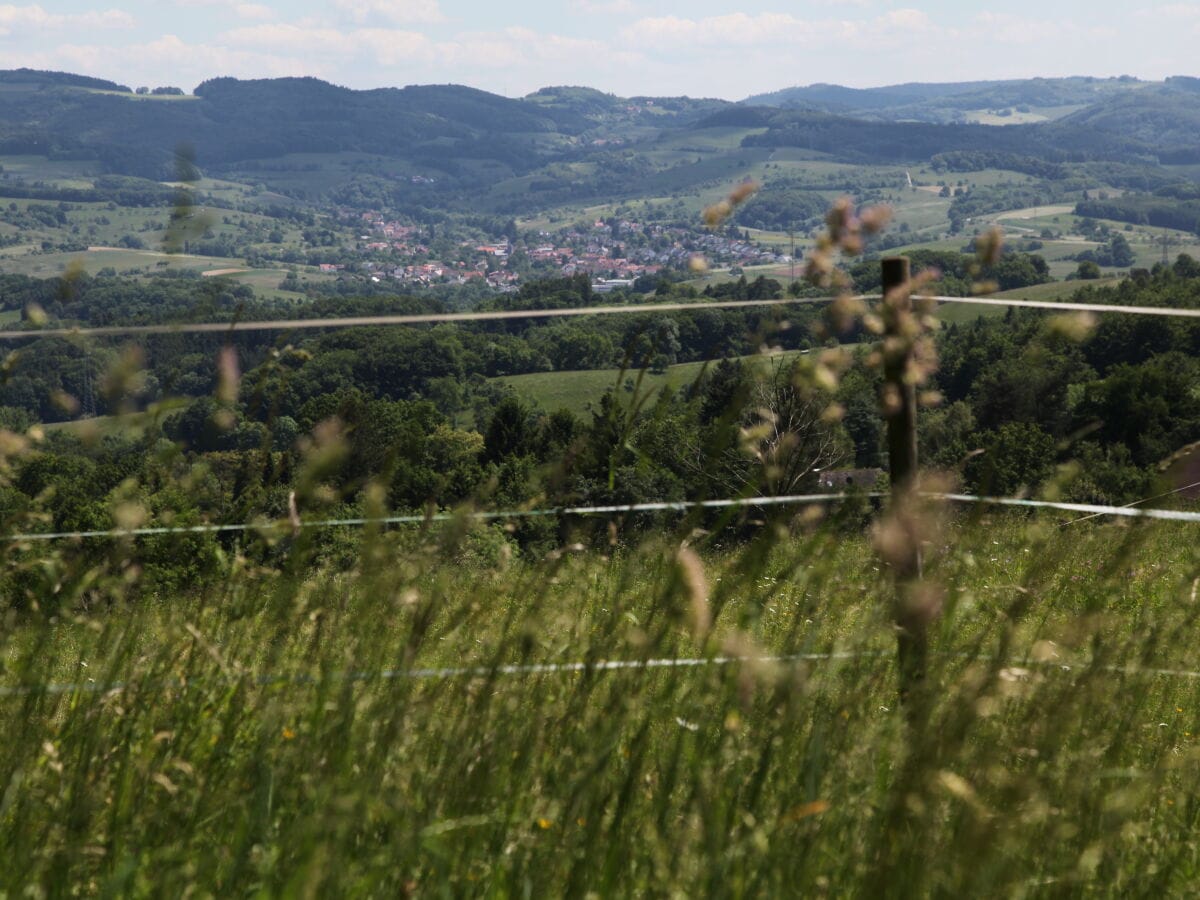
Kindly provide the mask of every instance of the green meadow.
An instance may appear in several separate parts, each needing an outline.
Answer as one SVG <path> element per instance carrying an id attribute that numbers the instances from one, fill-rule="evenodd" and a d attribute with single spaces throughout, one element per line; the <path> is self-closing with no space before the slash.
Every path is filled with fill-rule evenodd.
<path id="1" fill-rule="evenodd" d="M 1193 526 L 1061 525 L 1061 517 L 927 510 L 926 591 L 941 606 L 920 716 L 907 716 L 897 701 L 889 574 L 860 531 L 862 510 L 733 514 L 724 523 L 745 529 L 739 540 L 703 536 L 716 522 L 693 518 L 567 522 L 564 549 L 540 558 L 511 555 L 503 528 L 458 523 L 416 530 L 307 532 L 293 540 L 276 527 L 227 545 L 209 536 L 121 539 L 109 544 L 18 544 L 4 561 L 8 589 L 54 581 L 57 593 L 8 616 L 1 636 L 0 721 L 9 737 L 0 749 L 0 890 L 58 896 L 80 887 L 94 894 L 575 896 L 620 894 L 889 896 L 1186 895 L 1200 872 L 1194 821 L 1200 809 L 1200 680 L 1192 677 L 1200 556 Z M 184 593 L 157 594 L 146 579 L 162 553 L 215 560 L 209 577 Z M 627 529 L 636 523 L 658 535 L 645 543 Z"/>
<path id="2" fill-rule="evenodd" d="M 520 396 L 548 411 L 566 409 L 577 415 L 584 415 L 597 408 L 600 398 L 609 391 L 632 402 L 651 407 L 663 393 L 683 390 L 698 381 L 715 363 L 695 362 L 668 366 L 664 372 L 612 369 L 551 372 L 499 377 L 491 381 L 511 388 Z M 768 365 L 793 358 L 804 350 L 743 358 L 757 364 Z"/>

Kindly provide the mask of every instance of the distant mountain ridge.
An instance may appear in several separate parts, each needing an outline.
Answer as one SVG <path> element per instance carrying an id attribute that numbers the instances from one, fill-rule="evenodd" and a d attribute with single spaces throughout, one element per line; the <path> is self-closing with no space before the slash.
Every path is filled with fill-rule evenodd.
<path id="1" fill-rule="evenodd" d="M 13 70 L 0 70 L 0 85 L 12 85 L 29 84 L 39 86 L 63 86 L 131 93 L 131 89 L 127 86 L 103 79 L 61 72 L 22 68 Z"/>
<path id="2" fill-rule="evenodd" d="M 0 74 L 0 154 L 34 154 L 72 158 L 92 154 L 108 172 L 152 178 L 167 178 L 177 146 L 191 146 L 202 168 L 300 153 L 358 152 L 400 158 L 441 168 L 457 160 L 496 160 L 518 172 L 528 170 L 581 142 L 583 134 L 606 128 L 619 130 L 643 120 L 657 128 L 683 126 L 729 104 L 725 101 L 678 98 L 618 98 L 585 88 L 548 88 L 519 100 L 460 85 L 430 85 L 354 90 L 313 78 L 241 79 L 222 77 L 202 82 L 191 96 L 166 99 L 140 97 L 113 82 L 62 73 L 17 70 Z"/>
<path id="3" fill-rule="evenodd" d="M 882 108 L 887 104 L 908 105 L 994 86 L 1003 82 L 962 82 L 958 83 L 908 83 L 870 88 L 854 88 L 828 83 L 817 83 L 807 86 L 799 86 L 752 96 L 743 101 L 745 105 L 786 107 L 791 106 L 823 107 L 829 111 L 874 110 Z"/>
<path id="4" fill-rule="evenodd" d="M 1057 165 L 1101 163 L 1150 168 L 1174 164 L 1200 164 L 1200 80 L 1181 77 L 1151 83 L 1129 78 L 1074 78 L 897 85 L 863 90 L 825 84 L 762 95 L 740 104 L 711 99 L 616 96 L 585 87 L 547 87 L 518 100 L 459 85 L 427 85 L 354 90 L 313 78 L 241 79 L 222 77 L 202 82 L 189 97 L 137 96 L 113 81 L 25 69 L 0 72 L 0 154 L 94 161 L 96 174 L 173 180 L 176 149 L 190 147 L 202 172 L 214 173 L 254 169 L 253 180 L 287 189 L 288 176 L 311 164 L 303 155 L 342 156 L 344 165 L 355 165 L 352 189 L 304 186 L 301 196 L 356 199 L 404 190 L 413 201 L 440 208 L 528 210 L 539 205 L 645 193 L 656 196 L 726 177 L 750 158 L 768 160 L 776 149 L 793 148 L 843 162 L 912 165 L 936 160 L 940 166 L 1007 168 L 1051 178 Z M 357 154 L 373 158 L 371 163 L 343 159 Z"/>
<path id="5" fill-rule="evenodd" d="M 949 83 L 910 83 L 870 88 L 849 88 L 827 84 L 815 84 L 756 95 L 742 102 L 747 105 L 809 109 L 889 120 L 905 119 L 938 123 L 963 121 L 966 112 L 981 110 L 999 110 L 1026 107 L 1052 111 L 1050 117 L 1063 108 L 1089 106 L 1119 95 L 1170 82 L 1146 82 L 1127 76 L 1100 78 L 1078 76 L 1063 78 L 1040 78 Z"/>

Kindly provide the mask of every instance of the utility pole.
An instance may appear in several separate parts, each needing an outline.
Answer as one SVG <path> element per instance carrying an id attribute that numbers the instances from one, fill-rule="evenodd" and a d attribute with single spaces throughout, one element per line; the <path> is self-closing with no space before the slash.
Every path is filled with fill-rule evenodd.
<path id="1" fill-rule="evenodd" d="M 89 346 L 84 352 L 83 361 L 82 410 L 84 418 L 94 418 L 96 414 L 95 396 L 92 378 L 92 360 Z"/>
<path id="2" fill-rule="evenodd" d="M 882 285 L 885 328 L 883 358 L 883 372 L 885 385 L 884 412 L 886 417 L 891 487 L 892 524 L 902 536 L 890 560 L 894 571 L 896 592 L 893 613 L 897 634 L 898 677 L 900 698 L 911 723 L 923 719 L 925 704 L 923 696 L 928 654 L 928 621 L 916 592 L 922 575 L 922 561 L 917 531 L 915 505 L 918 480 L 917 412 L 916 387 L 911 376 L 914 336 L 912 302 L 907 286 L 910 280 L 910 265 L 907 257 L 893 257 L 882 260 Z"/>
<path id="3" fill-rule="evenodd" d="M 791 289 L 791 285 L 795 284 L 795 226 L 793 224 L 788 231 L 790 242 L 790 273 L 789 290 Z"/>

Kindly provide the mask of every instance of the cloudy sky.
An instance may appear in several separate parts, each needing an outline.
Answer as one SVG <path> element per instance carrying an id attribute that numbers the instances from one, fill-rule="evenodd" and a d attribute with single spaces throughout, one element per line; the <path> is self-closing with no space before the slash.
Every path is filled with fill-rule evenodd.
<path id="1" fill-rule="evenodd" d="M 355 88 L 455 81 L 516 97 L 544 85 L 583 84 L 622 94 L 717 96 L 732 99 L 792 85 L 824 81 L 863 86 L 915 80 L 938 81 L 1079 74 L 1160 77 L 1171 74 L 1200 74 L 1194 49 L 1200 40 L 1200 2 L 1154 5 L 1106 0 L 1010 0 L 993 10 L 952 0 L 551 0 L 139 0 L 50 0 L 26 5 L 0 2 L 0 68 L 27 66 L 90 74 L 132 85 L 176 85 L 188 90 L 204 79 L 220 75 L 253 77 L 312 75 Z"/>

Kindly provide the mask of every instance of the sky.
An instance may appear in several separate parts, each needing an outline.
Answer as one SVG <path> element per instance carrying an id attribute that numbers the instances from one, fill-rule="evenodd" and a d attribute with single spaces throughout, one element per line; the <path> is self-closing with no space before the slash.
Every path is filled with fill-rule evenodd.
<path id="1" fill-rule="evenodd" d="M 288 0 L 71 0 L 26 4 L 0 2 L 0 68 L 33 67 L 104 77 L 133 87 L 169 85 L 189 90 L 207 78 L 229 75 L 243 78 L 308 75 L 356 88 L 456 82 L 515 97 L 549 85 L 583 85 L 626 96 L 687 94 L 736 100 L 789 86 L 823 82 L 865 87 L 911 81 L 950 81 L 1072 75 L 1162 77 L 1173 74 L 1200 75 L 1200 2 L 1133 3 L 1110 0 L 1012 0 L 991 9 L 954 0 L 739 0 Z"/>

